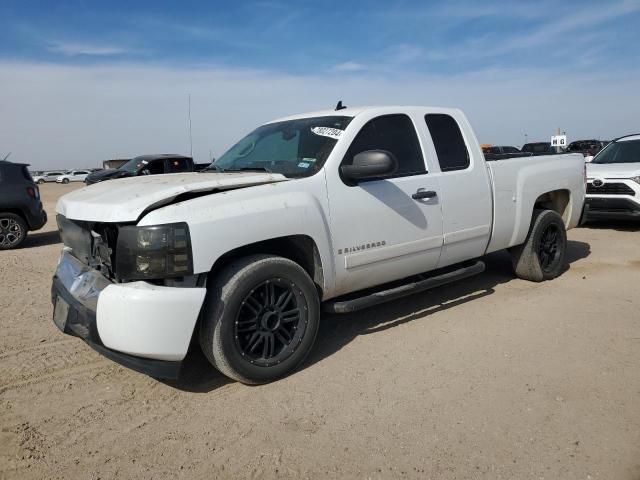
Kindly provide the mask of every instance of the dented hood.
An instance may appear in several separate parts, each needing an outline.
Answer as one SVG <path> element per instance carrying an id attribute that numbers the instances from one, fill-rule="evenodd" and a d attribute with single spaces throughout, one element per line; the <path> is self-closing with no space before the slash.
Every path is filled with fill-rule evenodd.
<path id="1" fill-rule="evenodd" d="M 213 192 L 288 180 L 283 175 L 258 172 L 213 172 L 201 173 L 184 173 L 133 177 L 98 183 L 70 193 L 61 197 L 55 210 L 69 219 L 102 222 L 127 222 L 136 221 L 145 210 L 167 204 L 179 195 L 191 192 Z"/>

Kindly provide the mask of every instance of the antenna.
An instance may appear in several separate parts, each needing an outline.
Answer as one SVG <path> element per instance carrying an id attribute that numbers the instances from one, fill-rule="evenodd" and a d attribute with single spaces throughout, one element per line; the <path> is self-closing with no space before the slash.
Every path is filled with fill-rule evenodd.
<path id="1" fill-rule="evenodd" d="M 345 105 L 344 107 L 341 99 L 337 104 L 335 108 L 336 112 L 337 111 L 348 108 Z"/>
<path id="2" fill-rule="evenodd" d="M 189 130 L 190 151 L 190 157 L 193 158 L 193 151 L 192 136 L 192 132 L 191 111 L 191 95 L 189 92 L 188 97 L 188 110 Z"/>

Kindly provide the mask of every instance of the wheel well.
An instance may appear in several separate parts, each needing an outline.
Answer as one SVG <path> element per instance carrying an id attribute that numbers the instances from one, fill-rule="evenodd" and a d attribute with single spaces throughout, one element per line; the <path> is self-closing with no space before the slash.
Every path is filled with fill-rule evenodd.
<path id="1" fill-rule="evenodd" d="M 12 208 L 3 208 L 1 209 L 0 210 L 0 214 L 5 213 L 11 213 L 16 215 L 22 218 L 25 223 L 29 226 L 30 226 L 28 220 L 20 209 Z"/>
<path id="2" fill-rule="evenodd" d="M 571 194 L 569 190 L 560 189 L 562 190 L 556 190 L 544 193 L 537 198 L 534 204 L 534 209 L 548 209 L 557 212 L 562 218 L 565 224 L 568 224 L 570 220 L 571 210 Z"/>
<path id="3" fill-rule="evenodd" d="M 255 254 L 262 254 L 277 255 L 293 261 L 300 265 L 309 275 L 315 283 L 321 300 L 323 291 L 324 279 L 322 265 L 318 249 L 313 239 L 305 235 L 292 235 L 294 236 L 281 237 L 258 242 L 239 247 L 226 253 L 216 260 L 210 272 L 211 275 L 215 275 L 218 271 L 231 262 L 239 258 Z"/>

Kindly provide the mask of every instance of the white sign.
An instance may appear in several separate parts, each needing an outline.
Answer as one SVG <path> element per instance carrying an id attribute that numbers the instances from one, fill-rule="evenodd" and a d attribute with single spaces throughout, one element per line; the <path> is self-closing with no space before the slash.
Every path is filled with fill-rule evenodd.
<path id="1" fill-rule="evenodd" d="M 567 144 L 567 140 L 566 135 L 557 135 L 551 137 L 551 146 L 554 147 L 565 147 Z"/>
<path id="2" fill-rule="evenodd" d="M 338 140 L 343 132 L 344 131 L 339 129 L 327 127 L 312 127 L 311 130 L 314 134 L 331 138 Z"/>

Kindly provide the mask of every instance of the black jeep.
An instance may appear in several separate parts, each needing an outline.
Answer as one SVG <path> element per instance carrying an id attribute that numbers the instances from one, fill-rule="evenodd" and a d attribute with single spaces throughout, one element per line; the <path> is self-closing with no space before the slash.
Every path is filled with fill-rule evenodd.
<path id="1" fill-rule="evenodd" d="M 34 182 L 25 164 L 14 163 L 4 160 L 0 160 L 0 250 L 16 248 L 22 244 L 26 237 L 28 231 L 38 230 L 44 226 L 47 220 L 47 215 L 43 208 L 38 187 Z"/>

